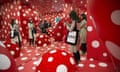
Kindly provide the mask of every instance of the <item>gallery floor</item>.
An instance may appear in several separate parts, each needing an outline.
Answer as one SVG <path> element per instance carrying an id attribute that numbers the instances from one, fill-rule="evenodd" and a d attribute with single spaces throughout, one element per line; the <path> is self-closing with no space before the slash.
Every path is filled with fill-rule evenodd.
<path id="1" fill-rule="evenodd" d="M 49 50 L 58 48 L 62 48 L 61 49 L 69 52 L 68 50 L 69 46 L 68 44 L 61 42 L 54 42 L 53 44 L 43 47 L 32 46 L 32 47 L 28 45 L 22 47 L 20 55 L 21 56 L 15 59 L 17 60 L 15 60 L 17 64 L 18 70 L 20 72 L 35 72 L 36 70 L 36 65 L 37 67 L 39 63 L 37 63 L 39 60 L 44 54 L 45 53 Z M 88 59 L 86 59 L 88 58 L 84 55 L 85 56 L 81 55 L 81 60 L 79 64 L 75 66 L 77 67 L 76 68 L 75 72 L 115 72 L 114 67 L 114 65 L 112 63 L 99 61 L 92 58 Z"/>

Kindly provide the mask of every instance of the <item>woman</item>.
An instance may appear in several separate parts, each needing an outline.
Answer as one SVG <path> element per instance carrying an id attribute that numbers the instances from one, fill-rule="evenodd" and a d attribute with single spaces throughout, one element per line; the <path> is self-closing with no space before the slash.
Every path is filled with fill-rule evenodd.
<path id="1" fill-rule="evenodd" d="M 13 19 L 12 19 L 10 27 L 11 31 L 11 34 L 12 42 L 20 44 L 19 45 L 19 47 L 21 47 L 21 43 L 20 39 L 19 28 L 18 23 L 15 23 L 17 22 Z"/>
<path id="2" fill-rule="evenodd" d="M 13 40 L 14 39 L 14 35 L 15 25 L 15 20 L 13 18 L 11 21 L 10 27 L 11 31 L 10 36 Z"/>
<path id="3" fill-rule="evenodd" d="M 28 23 L 28 31 L 29 41 L 29 45 L 32 45 L 30 46 L 34 45 L 34 35 L 33 31 L 34 27 L 32 19 L 30 19 Z"/>
<path id="4" fill-rule="evenodd" d="M 86 41 L 87 29 L 87 24 L 86 26 L 87 22 L 87 19 L 85 14 L 81 14 L 80 19 L 81 17 L 80 28 L 80 45 L 82 49 L 82 53 L 85 54 L 87 49 L 86 45 Z"/>
<path id="5" fill-rule="evenodd" d="M 72 21 L 72 23 L 70 24 L 67 22 L 65 22 L 65 24 L 67 28 L 68 31 L 75 31 L 73 30 L 79 31 L 78 27 L 77 29 L 77 23 L 78 25 L 80 21 L 78 16 L 76 12 L 75 11 L 71 11 L 70 15 L 69 15 Z M 80 37 L 78 33 L 78 35 L 77 38 L 78 36 L 77 40 L 77 44 L 75 45 L 71 45 L 71 48 L 70 49 L 73 53 L 74 57 L 76 61 L 76 64 L 79 64 L 80 58 L 79 47 L 78 47 L 80 40 L 79 36 Z"/>

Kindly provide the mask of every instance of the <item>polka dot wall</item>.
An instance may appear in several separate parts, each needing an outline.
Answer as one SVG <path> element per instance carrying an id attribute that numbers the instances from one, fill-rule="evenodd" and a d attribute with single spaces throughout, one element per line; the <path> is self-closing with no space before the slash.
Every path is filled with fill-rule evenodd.
<path id="1" fill-rule="evenodd" d="M 60 43 L 60 42 L 56 43 L 53 41 L 60 41 L 64 42 L 65 38 L 64 36 L 68 33 L 67 32 L 66 28 L 63 23 L 65 15 L 62 10 L 66 10 L 67 5 L 65 4 L 60 4 L 64 2 L 61 0 L 59 1 L 61 2 L 57 2 L 58 0 L 54 0 L 55 4 L 55 5 L 51 6 L 53 2 L 50 2 L 50 0 L 45 0 L 46 4 L 46 8 L 42 2 L 40 2 L 41 6 L 39 9 L 37 5 L 39 5 L 39 1 L 43 1 L 43 0 L 26 0 L 25 1 L 33 3 L 31 4 L 33 5 L 25 4 L 20 0 L 15 0 L 12 2 L 7 2 L 0 6 L 0 34 L 1 32 L 0 39 L 5 41 L 0 45 L 4 47 L 4 48 L 7 47 L 9 51 L 8 53 L 14 57 L 16 62 L 17 62 L 18 69 L 20 72 L 25 71 L 26 71 L 28 64 L 30 65 L 29 69 L 33 71 L 41 72 L 42 70 L 42 66 L 46 64 L 47 65 L 51 66 L 52 62 L 53 64 L 58 64 L 52 69 L 55 70 L 50 72 L 69 72 L 70 68 L 75 64 L 74 59 L 70 56 L 68 52 L 64 51 L 56 50 L 54 48 L 58 48 L 59 46 L 62 50 L 70 47 L 64 43 Z M 79 6 L 77 7 L 81 8 L 83 11 L 87 9 L 84 7 L 87 7 L 88 11 L 84 13 L 87 14 L 87 58 L 83 56 L 81 56 L 81 61 L 82 61 L 78 66 L 80 70 L 79 72 L 83 70 L 81 69 L 88 68 L 92 69 L 101 68 L 110 68 L 119 72 L 120 62 L 120 34 L 119 35 L 120 29 L 120 8 L 119 3 L 120 5 L 120 0 L 109 0 L 109 2 L 104 0 L 88 0 L 86 5 L 84 0 L 74 0 L 76 1 L 68 0 L 64 0 L 64 1 L 69 4 L 74 3 L 73 7 Z M 47 20 L 47 19 L 52 21 L 53 29 L 48 29 L 48 36 L 47 36 L 43 34 L 38 34 L 37 40 L 36 43 L 38 47 L 27 47 L 28 37 L 28 28 L 27 26 L 29 18 L 32 18 L 35 26 L 36 28 L 39 23 L 39 21 L 43 18 Z M 10 42 L 10 28 L 9 26 L 12 18 L 15 18 L 17 23 L 19 24 L 19 29 L 23 45 L 26 45 L 21 52 L 17 45 L 14 44 Z M 3 53 L 2 55 L 0 51 L 0 59 L 1 57 L 0 70 L 2 70 L 9 69 L 11 66 L 15 68 L 14 59 L 12 62 L 11 56 L 9 59 L 9 56 L 4 54 Z M 64 59 L 65 57 L 67 61 L 62 63 L 56 63 L 56 61 Z M 59 23 L 55 22 L 55 17 L 59 16 L 61 20 L 60 21 Z M 40 18 L 40 13 L 44 15 L 44 16 Z M 57 58 L 56 55 L 63 58 Z M 46 13 L 49 11 L 51 13 Z M 50 50 L 53 48 L 54 50 Z M 111 63 L 112 65 L 108 64 Z M 56 12 L 53 11 L 56 10 Z M 47 66 L 46 69 L 48 68 Z M 107 71 L 102 71 L 105 72 Z"/>
<path id="2" fill-rule="evenodd" d="M 20 5 L 20 1 L 15 1 L 11 3 L 9 3 L 9 2 L 4 4 L 4 5 L 1 6 L 0 11 L 2 20 L 1 21 L 2 28 L 1 33 L 2 34 L 1 37 L 2 40 L 5 40 L 10 38 L 10 29 L 9 24 L 10 26 L 11 19 L 15 18 L 19 25 L 20 23 L 20 12 L 21 6 Z"/>
<path id="3" fill-rule="evenodd" d="M 112 59 L 112 63 L 115 65 L 116 71 L 120 72 L 119 66 L 120 68 L 120 52 L 119 54 L 120 48 L 120 37 L 119 39 L 120 35 L 119 33 L 120 31 L 120 5 L 119 7 L 120 1 L 118 0 L 111 0 L 107 1 L 101 0 L 95 1 L 97 0 L 91 0 L 93 1 L 88 1 L 88 8 L 87 8 L 89 13 L 88 18 L 88 38 L 90 39 L 90 37 L 93 39 L 89 40 L 88 41 L 88 42 L 92 42 L 91 52 L 93 51 L 96 54 L 94 55 L 98 54 L 98 56 L 97 58 L 101 59 L 99 58 L 101 57 L 102 60 L 104 58 L 102 57 L 101 56 L 102 55 L 106 58 L 110 57 Z M 96 34 L 94 34 L 94 36 L 96 35 L 97 37 L 94 37 L 92 36 L 95 31 L 96 31 Z M 92 24 L 92 28 L 90 27 Z M 99 49 L 96 51 L 95 49 Z M 92 34 L 91 37 L 90 34 L 91 34 Z M 89 52 L 88 56 L 90 54 Z M 92 40 L 93 40 L 94 40 L 93 42 Z M 95 48 L 94 50 L 93 48 L 94 48 Z"/>

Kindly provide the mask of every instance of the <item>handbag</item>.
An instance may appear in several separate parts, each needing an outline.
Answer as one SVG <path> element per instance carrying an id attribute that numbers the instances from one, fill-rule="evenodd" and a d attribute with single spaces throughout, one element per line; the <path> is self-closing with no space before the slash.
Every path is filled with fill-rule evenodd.
<path id="1" fill-rule="evenodd" d="M 69 31 L 66 38 L 66 43 L 73 45 L 76 45 L 77 44 L 78 36 L 78 31 L 76 30 L 72 31 Z"/>
<path id="2" fill-rule="evenodd" d="M 74 31 L 69 31 L 66 38 L 66 43 L 73 45 L 76 45 L 77 43 L 79 30 L 77 30 L 77 26 L 75 21 L 75 26 L 73 30 Z"/>
<path id="3" fill-rule="evenodd" d="M 11 38 L 14 38 L 14 32 L 15 31 L 11 30 L 10 35 Z"/>

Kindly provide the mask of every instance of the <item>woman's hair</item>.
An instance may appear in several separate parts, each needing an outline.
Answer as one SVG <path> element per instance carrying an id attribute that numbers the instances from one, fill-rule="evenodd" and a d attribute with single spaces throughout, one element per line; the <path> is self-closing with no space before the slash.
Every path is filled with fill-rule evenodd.
<path id="1" fill-rule="evenodd" d="M 85 13 L 81 14 L 82 18 L 86 20 L 87 20 L 87 18 L 85 14 L 83 14 Z"/>
<path id="2" fill-rule="evenodd" d="M 79 17 L 75 11 L 73 10 L 72 10 L 69 15 L 71 19 L 76 21 L 80 21 Z"/>
<path id="3" fill-rule="evenodd" d="M 11 22 L 12 27 L 13 27 L 15 23 L 15 19 L 12 19 Z"/>
<path id="4" fill-rule="evenodd" d="M 29 23 L 32 23 L 33 21 L 31 17 L 29 20 Z"/>

